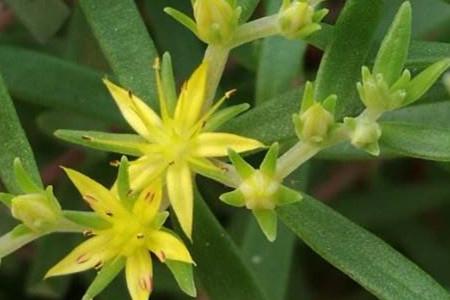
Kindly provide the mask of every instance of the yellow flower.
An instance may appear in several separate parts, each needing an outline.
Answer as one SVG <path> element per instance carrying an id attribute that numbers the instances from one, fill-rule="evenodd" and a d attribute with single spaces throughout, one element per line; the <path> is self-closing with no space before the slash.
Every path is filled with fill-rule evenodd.
<path id="1" fill-rule="evenodd" d="M 221 169 L 213 159 L 217 157 L 226 157 L 229 149 L 239 152 L 254 150 L 263 146 L 259 141 L 228 133 L 221 133 L 211 132 L 217 127 L 247 108 L 240 105 L 223 109 L 216 112 L 222 103 L 230 96 L 230 92 L 208 110 L 205 103 L 205 96 L 207 69 L 207 64 L 201 64 L 184 85 L 177 101 L 174 89 L 167 88 L 167 77 L 161 78 L 157 70 L 157 79 L 159 96 L 160 116 L 130 91 L 124 89 L 107 80 L 104 81 L 125 119 L 137 134 L 118 134 L 61 130 L 56 132 L 56 135 L 66 140 L 91 147 L 139 157 L 138 159 L 130 163 L 130 181 L 132 192 L 137 192 L 145 188 L 154 180 L 162 177 L 167 188 L 169 199 L 181 226 L 186 235 L 191 237 L 193 218 L 193 175 L 198 173 L 223 182 L 228 178 L 225 170 Z"/>
<path id="2" fill-rule="evenodd" d="M 123 198 L 113 190 L 109 190 L 86 176 L 73 170 L 67 169 L 66 172 L 85 200 L 95 212 L 97 216 L 110 225 L 99 229 L 93 229 L 89 233 L 93 236 L 73 250 L 69 255 L 49 270 L 45 277 L 56 276 L 79 272 L 92 268 L 100 269 L 123 259 L 125 263 L 126 278 L 129 291 L 133 300 L 143 300 L 148 298 L 152 290 L 152 263 L 150 252 L 157 256 L 163 263 L 167 260 L 176 261 L 192 264 L 193 260 L 185 246 L 175 235 L 164 229 L 162 225 L 167 217 L 167 213 L 159 212 L 161 200 L 161 183 L 158 179 L 141 192 L 135 199 L 127 197 Z"/>

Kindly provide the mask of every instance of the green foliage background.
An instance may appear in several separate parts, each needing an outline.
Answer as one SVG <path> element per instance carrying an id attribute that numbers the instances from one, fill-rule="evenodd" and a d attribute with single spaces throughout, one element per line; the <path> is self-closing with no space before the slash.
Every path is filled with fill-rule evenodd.
<path id="1" fill-rule="evenodd" d="M 197 178 L 199 191 L 196 199 L 193 255 L 198 264 L 196 274 L 202 297 L 207 294 L 211 300 L 292 299 L 374 299 L 373 294 L 382 299 L 450 299 L 444 288 L 450 288 L 450 113 L 449 95 L 439 82 L 417 105 L 383 116 L 382 158 L 374 159 L 345 145 L 332 148 L 288 178 L 288 186 L 303 190 L 326 203 L 308 197 L 298 205 L 279 209 L 278 214 L 284 223 L 274 244 L 268 243 L 247 211 L 233 210 L 220 203 L 217 197 L 227 189 L 202 178 Z M 167 0 L 82 0 L 71 4 L 56 0 L 7 0 L 16 18 L 1 28 L 0 39 L 0 95 L 2 99 L 0 111 L 0 169 L 4 187 L 15 190 L 10 170 L 13 157 L 20 156 L 30 169 L 34 170 L 34 161 L 20 123 L 32 148 L 44 182 L 55 186 L 58 197 L 67 209 L 84 208 L 77 194 L 58 168 L 59 164 L 74 167 L 108 185 L 116 172 L 107 163 L 118 157 L 73 146 L 53 138 L 55 129 L 128 130 L 101 81 L 104 76 L 116 79 L 152 105 L 156 102 L 152 63 L 157 53 L 171 52 L 179 85 L 201 61 L 205 47 L 189 32 L 162 12 L 164 7 L 171 6 L 191 14 L 189 1 Z M 360 77 L 360 66 L 371 62 L 401 0 L 348 0 L 344 1 L 327 1 L 332 13 L 322 31 L 309 39 L 307 43 L 274 37 L 243 46 L 233 51 L 221 84 L 221 91 L 236 87 L 239 91 L 230 102 L 250 102 L 255 108 L 226 125 L 225 130 L 260 139 L 267 144 L 278 140 L 287 146 L 296 139 L 290 117 L 299 107 L 298 85 L 315 78 L 321 53 L 326 50 L 318 81 L 320 95 L 337 93 L 341 99 L 338 108 L 339 116 L 358 113 L 361 109 L 355 86 Z M 95 272 L 42 282 L 43 274 L 81 239 L 77 236 L 55 236 L 43 239 L 4 259 L 0 269 L 0 299 L 79 299 Z M 407 65 L 414 73 L 450 54 L 450 5 L 444 0 L 413 0 L 413 39 Z M 185 299 L 166 269 L 157 264 L 153 299 Z M 275 12 L 281 0 L 241 0 L 244 18 L 262 15 Z M 125 299 L 129 296 L 120 277 L 97 299 Z M 5 232 L 15 224 L 6 210 L 1 210 L 0 228 Z M 431 275 L 426 275 L 412 263 L 363 228 L 375 234 Z M 256 165 L 262 157 L 256 154 L 252 159 Z"/>

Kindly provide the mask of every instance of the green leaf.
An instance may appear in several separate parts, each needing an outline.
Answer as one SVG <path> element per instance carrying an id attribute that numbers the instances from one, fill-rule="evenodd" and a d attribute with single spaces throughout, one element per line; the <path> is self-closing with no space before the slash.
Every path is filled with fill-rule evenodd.
<path id="1" fill-rule="evenodd" d="M 16 158 L 13 163 L 14 171 L 15 176 L 18 187 L 19 186 L 23 193 L 36 193 L 41 192 L 43 191 L 43 187 L 36 184 L 30 176 L 29 172 L 25 170 L 20 159 Z"/>
<path id="2" fill-rule="evenodd" d="M 13 10 L 16 16 L 39 42 L 44 43 L 56 33 L 64 23 L 69 15 L 70 11 L 66 4 L 61 0 L 35 0 L 31 1 L 25 0 L 6 0 L 6 2 Z"/>
<path id="3" fill-rule="evenodd" d="M 360 68 L 365 63 L 376 28 L 379 21 L 380 11 L 384 1 L 376 0 L 351 0 L 346 2 L 345 6 L 339 17 L 334 30 L 334 38 L 331 43 L 327 47 L 318 72 L 316 82 L 316 99 L 324 99 L 333 94 L 338 95 L 339 99 L 336 109 L 336 117 L 338 120 L 345 116 L 351 115 L 357 112 L 361 109 L 361 104 L 356 95 L 355 83 L 359 80 Z M 337 75 L 340 80 L 335 80 Z"/>
<path id="4" fill-rule="evenodd" d="M 80 145 L 99 150 L 134 156 L 140 156 L 144 154 L 140 149 L 148 144 L 143 138 L 135 134 L 120 134 L 91 131 L 65 130 L 56 130 L 55 136 L 65 141 Z"/>
<path id="5" fill-rule="evenodd" d="M 107 121 L 121 124 L 125 123 L 111 97 L 102 82 L 102 74 L 85 67 L 40 53 L 19 48 L 0 46 L 0 66 L 8 89 L 13 97 L 43 106 L 57 108 L 63 111 L 69 111 L 76 112 Z"/>
<path id="6" fill-rule="evenodd" d="M 91 212 L 73 211 L 69 210 L 65 210 L 64 209 L 63 214 L 64 217 L 78 225 L 86 227 L 86 229 L 93 228 L 91 229 L 96 229 L 100 230 L 110 228 L 111 224 L 107 222 L 96 214 L 97 213 Z"/>
<path id="7" fill-rule="evenodd" d="M 407 156 L 420 158 L 429 160 L 442 161 L 450 161 L 450 129 L 442 129 L 429 127 L 422 125 L 393 122 L 382 123 L 382 135 L 379 143 L 384 147 L 397 153 Z"/>
<path id="8" fill-rule="evenodd" d="M 349 276 L 377 297 L 381 299 L 390 299 L 394 300 L 405 299 L 449 299 L 449 293 L 417 266 L 384 242 L 375 236 L 313 198 L 305 196 L 304 200 L 296 204 L 277 208 L 279 218 L 310 247 L 323 258 Z"/>
<path id="9" fill-rule="evenodd" d="M 195 271 L 208 295 L 210 300 L 245 300 L 254 299 L 263 300 L 267 299 L 264 295 L 253 274 L 249 269 L 236 246 L 222 227 L 204 202 L 198 193 L 195 198 L 193 238 L 193 243 L 189 248 L 197 265 Z"/>
<path id="10" fill-rule="evenodd" d="M 17 225 L 14 229 L 4 235 L 0 237 L 0 259 L 10 254 L 15 251 L 34 240 L 44 235 L 43 233 L 37 233 L 32 231 L 24 225 L 22 223 L 21 225 Z"/>
<path id="11" fill-rule="evenodd" d="M 411 5 L 407 0 L 401 6 L 398 11 L 392 24 L 381 45 L 374 63 L 373 70 L 373 74 L 381 74 L 390 87 L 400 76 L 403 70 L 405 62 L 407 58 L 410 43 L 411 35 L 412 12 Z"/>
<path id="12" fill-rule="evenodd" d="M 197 293 L 194 280 L 193 272 L 193 268 L 192 264 L 185 263 L 177 261 L 168 260 L 165 263 L 170 270 L 177 282 L 180 288 L 187 294 L 192 297 L 196 297 Z"/>
<path id="13" fill-rule="evenodd" d="M 125 258 L 120 257 L 108 263 L 106 263 L 98 273 L 93 282 L 92 282 L 82 298 L 82 300 L 91 300 L 103 291 L 113 280 L 125 266 Z"/>
<path id="14" fill-rule="evenodd" d="M 437 62 L 427 68 L 420 73 L 412 79 L 406 87 L 407 95 L 405 101 L 406 105 L 412 103 L 422 97 L 432 86 L 438 79 L 450 66 L 450 57 L 445 59 Z"/>
<path id="15" fill-rule="evenodd" d="M 120 84 L 130 90 L 146 102 L 157 108 L 156 83 L 152 66 L 157 55 L 154 45 L 141 18 L 138 10 L 134 1 L 130 0 L 121 0 L 112 2 L 108 0 L 81 0 L 80 5 L 107 60 L 114 74 L 118 77 Z"/>
<path id="16" fill-rule="evenodd" d="M 0 168 L 0 176 L 4 184 L 9 192 L 16 194 L 21 192 L 20 187 L 16 182 L 15 174 L 13 166 L 13 159 L 20 158 L 29 174 L 38 185 L 42 186 L 39 172 L 34 159 L 33 153 L 21 125 L 10 97 L 7 91 L 1 75 L 0 76 L 0 143 L 2 146 L 2 150 L 0 154 L 0 164 L 3 168 Z"/>

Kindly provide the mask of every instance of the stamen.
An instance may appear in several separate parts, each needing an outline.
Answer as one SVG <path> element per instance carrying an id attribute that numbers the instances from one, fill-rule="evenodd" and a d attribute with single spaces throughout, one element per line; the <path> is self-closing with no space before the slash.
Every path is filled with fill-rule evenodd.
<path id="1" fill-rule="evenodd" d="M 133 98 L 133 94 L 131 90 L 128 90 L 128 96 L 129 98 Z"/>
<path id="2" fill-rule="evenodd" d="M 109 211 L 107 211 L 106 214 L 107 216 L 112 217 L 113 217 L 113 213 Z"/>
<path id="3" fill-rule="evenodd" d="M 137 239 L 143 239 L 144 238 L 144 234 L 142 233 L 138 233 L 137 235 Z"/>
<path id="4" fill-rule="evenodd" d="M 84 236 L 87 237 L 92 237 L 94 235 L 92 231 L 90 230 L 84 230 L 83 233 Z"/>
<path id="5" fill-rule="evenodd" d="M 166 256 L 164 252 L 162 251 L 160 251 L 160 259 L 163 263 L 166 259 Z"/>
<path id="6" fill-rule="evenodd" d="M 155 194 L 151 191 L 150 191 L 146 194 L 145 199 L 145 201 L 149 202 L 149 203 L 153 201 Z"/>
<path id="7" fill-rule="evenodd" d="M 94 267 L 94 269 L 98 271 L 99 270 L 104 266 L 104 265 L 103 261 L 99 261 Z"/>
<path id="8" fill-rule="evenodd" d="M 80 256 L 76 259 L 76 261 L 79 265 L 80 264 L 86 263 L 89 259 L 89 258 L 87 254 L 84 254 Z"/>
<path id="9" fill-rule="evenodd" d="M 97 202 L 97 199 L 90 195 L 84 195 L 83 198 L 86 202 L 90 203 Z"/>
<path id="10" fill-rule="evenodd" d="M 152 287 L 152 278 L 151 280 L 150 276 L 144 276 L 146 277 L 142 277 L 139 281 L 139 284 L 140 288 L 146 291 L 151 291 Z"/>
<path id="11" fill-rule="evenodd" d="M 109 166 L 118 167 L 120 166 L 120 161 L 118 160 L 114 160 L 109 163 L 111 165 Z"/>
<path id="12" fill-rule="evenodd" d="M 84 135 L 80 137 L 83 138 L 81 139 L 88 141 L 92 141 L 93 139 L 89 136 Z"/>

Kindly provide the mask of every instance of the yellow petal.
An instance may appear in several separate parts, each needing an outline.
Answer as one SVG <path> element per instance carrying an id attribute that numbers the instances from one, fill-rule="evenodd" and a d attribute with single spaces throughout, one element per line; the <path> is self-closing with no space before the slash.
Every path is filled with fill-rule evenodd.
<path id="1" fill-rule="evenodd" d="M 145 223 L 147 224 L 153 222 L 156 215 L 159 210 L 161 204 L 162 192 L 161 180 L 157 178 L 150 186 L 145 189 L 139 194 L 138 198 L 135 203 L 133 209 L 133 214 L 138 218 L 141 223 Z"/>
<path id="2" fill-rule="evenodd" d="M 132 128 L 141 136 L 154 142 L 159 133 L 160 135 L 161 120 L 155 112 L 139 98 L 128 91 L 114 84 L 105 78 L 103 81 L 112 95 L 123 116 Z"/>
<path id="3" fill-rule="evenodd" d="M 112 215 L 117 214 L 122 214 L 124 210 L 119 201 L 111 192 L 100 184 L 88 177 L 74 170 L 65 168 L 65 172 L 73 183 L 79 191 L 83 198 L 90 206 L 90 207 L 102 217 L 108 220 Z"/>
<path id="4" fill-rule="evenodd" d="M 175 111 L 175 119 L 181 126 L 190 127 L 195 124 L 199 117 L 202 110 L 205 99 L 205 93 L 207 70 L 207 65 L 204 63 L 197 68 L 183 87 L 179 97 L 177 105 Z"/>
<path id="5" fill-rule="evenodd" d="M 137 191 L 141 190 L 145 188 L 153 181 L 160 176 L 162 172 L 166 169 L 168 164 L 158 155 L 149 155 L 140 158 L 130 163 L 129 169 L 130 187 L 132 191 Z"/>
<path id="6" fill-rule="evenodd" d="M 256 140 L 232 134 L 226 133 L 202 133 L 197 136 L 195 143 L 196 147 L 193 150 L 193 155 L 201 157 L 214 157 L 227 156 L 228 152 L 228 149 L 232 149 L 237 152 L 243 152 L 252 150 L 263 147 L 265 146 L 263 144 Z"/>
<path id="7" fill-rule="evenodd" d="M 96 236 L 84 242 L 77 247 L 62 260 L 49 270 L 45 276 L 45 278 L 73 273 L 81 272 L 94 267 L 99 266 L 112 257 L 113 253 L 107 246 L 108 242 L 112 236 L 105 234 L 102 235 Z"/>
<path id="8" fill-rule="evenodd" d="M 129 292 L 131 296 L 132 300 L 148 300 L 148 299 L 153 288 L 152 277 L 152 263 L 151 258 L 149 252 L 145 249 L 138 249 L 134 255 L 128 257 L 126 263 L 126 269 L 125 267 L 127 285 Z"/>
<path id="9" fill-rule="evenodd" d="M 167 179 L 166 177 L 168 194 L 171 205 L 184 232 L 191 239 L 193 216 L 193 190 L 191 174 L 190 170 L 186 162 L 179 162 L 170 166 L 167 171 Z"/>
<path id="10" fill-rule="evenodd" d="M 146 244 L 149 249 L 162 261 L 168 260 L 172 260 L 184 262 L 189 263 L 193 263 L 192 257 L 190 256 L 189 252 L 183 242 L 173 234 L 165 231 L 154 231 L 148 236 Z"/>

